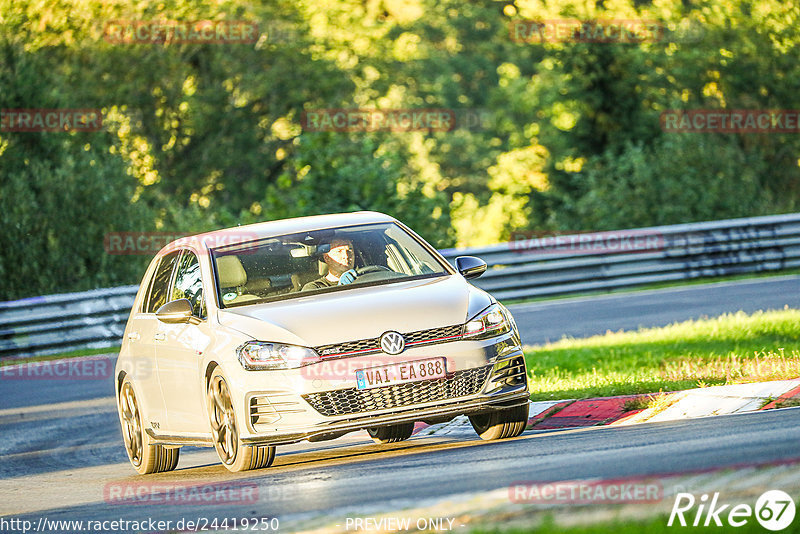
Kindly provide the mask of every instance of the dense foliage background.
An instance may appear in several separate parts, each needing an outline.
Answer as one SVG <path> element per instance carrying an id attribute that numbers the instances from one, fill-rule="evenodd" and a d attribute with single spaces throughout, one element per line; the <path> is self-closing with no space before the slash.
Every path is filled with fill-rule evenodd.
<path id="1" fill-rule="evenodd" d="M 600 230 L 793 211 L 800 201 L 800 139 L 797 134 L 664 133 L 658 122 L 663 109 L 799 109 L 800 6 L 793 0 L 650 0 L 573 1 L 321 0 L 247 2 L 217 1 L 0 0 L 0 108 L 102 108 L 105 126 L 101 132 L 0 133 L 0 300 L 138 282 L 148 257 L 108 255 L 102 246 L 105 233 L 117 231 L 191 232 L 290 216 L 367 209 L 394 214 L 439 247 L 499 243 L 516 230 Z M 302 132 L 300 112 L 318 108 L 443 108 L 481 111 L 481 125 L 449 132 Z M 221 19 L 257 21 L 262 35 L 256 44 L 115 44 L 102 39 L 109 20 L 184 20 Z M 643 43 L 524 43 L 511 38 L 509 23 L 515 19 L 654 19 L 670 29 L 669 38 Z"/>

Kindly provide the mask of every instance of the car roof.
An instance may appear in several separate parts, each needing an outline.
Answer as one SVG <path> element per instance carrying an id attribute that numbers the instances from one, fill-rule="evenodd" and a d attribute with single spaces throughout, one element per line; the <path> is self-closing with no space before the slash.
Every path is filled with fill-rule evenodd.
<path id="1" fill-rule="evenodd" d="M 184 237 L 171 242 L 159 251 L 158 256 L 168 253 L 191 244 L 196 247 L 203 243 L 210 248 L 216 248 L 221 246 L 299 232 L 319 230 L 328 228 L 386 222 L 397 222 L 394 218 L 383 213 L 368 211 L 359 212 L 319 215 L 270 221 L 228 228 Z"/>

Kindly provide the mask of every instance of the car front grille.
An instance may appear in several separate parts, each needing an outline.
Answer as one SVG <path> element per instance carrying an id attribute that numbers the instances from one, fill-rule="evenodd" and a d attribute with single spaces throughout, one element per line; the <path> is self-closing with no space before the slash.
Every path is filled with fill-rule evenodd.
<path id="1" fill-rule="evenodd" d="M 463 325 L 459 324 L 441 327 L 402 334 L 405 340 L 406 346 L 418 346 L 442 342 L 454 341 L 462 336 Z M 365 339 L 321 346 L 313 348 L 323 357 L 343 356 L 354 353 L 364 354 L 380 352 L 380 337 Z"/>
<path id="2" fill-rule="evenodd" d="M 303 398 L 316 410 L 321 414 L 329 417 L 361 413 L 408 406 L 472 395 L 478 393 L 484 385 L 493 367 L 490 365 L 477 368 L 457 371 L 449 377 L 363 390 L 351 388 L 304 395 Z"/>
<path id="3" fill-rule="evenodd" d="M 463 325 L 459 324 L 450 326 L 431 329 L 413 332 L 407 334 L 403 334 L 407 345 L 413 345 L 431 342 L 442 341 L 448 341 L 452 338 L 461 337 L 463 330 Z"/>

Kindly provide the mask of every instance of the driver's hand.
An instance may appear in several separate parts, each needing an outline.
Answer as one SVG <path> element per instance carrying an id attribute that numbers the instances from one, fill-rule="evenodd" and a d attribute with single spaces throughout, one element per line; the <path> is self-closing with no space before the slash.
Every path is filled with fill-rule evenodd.
<path id="1" fill-rule="evenodd" d="M 350 269 L 341 275 L 339 280 L 338 285 L 344 285 L 352 283 L 356 278 L 356 274 L 355 269 Z"/>

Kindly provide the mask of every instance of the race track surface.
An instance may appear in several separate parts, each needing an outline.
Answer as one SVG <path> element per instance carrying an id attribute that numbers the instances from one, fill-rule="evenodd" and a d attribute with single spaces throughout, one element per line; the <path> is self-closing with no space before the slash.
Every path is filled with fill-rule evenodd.
<path id="1" fill-rule="evenodd" d="M 352 515 L 399 509 L 460 494 L 506 488 L 515 481 L 551 481 L 597 478 L 617 478 L 688 472 L 749 464 L 800 460 L 800 408 L 625 427 L 596 427 L 550 431 L 529 431 L 514 440 L 484 443 L 471 433 L 442 437 L 417 436 L 399 444 L 376 446 L 361 432 L 336 441 L 280 447 L 273 468 L 239 475 L 229 474 L 217 461 L 212 449 L 184 448 L 176 472 L 147 477 L 137 477 L 128 463 L 121 440 L 110 381 L 0 380 L 0 516 L 33 519 L 117 519 L 135 516 L 174 520 L 203 517 L 278 517 L 283 523 L 317 513 L 336 521 Z M 527 345 L 568 336 L 578 337 L 613 330 L 662 325 L 681 320 L 743 310 L 800 308 L 800 277 L 795 276 L 526 304 L 511 307 Z M 219 502 L 212 506 L 187 503 L 167 506 L 155 502 L 133 505 L 108 503 L 110 490 L 140 483 L 244 484 L 256 493 L 249 502 Z"/>

